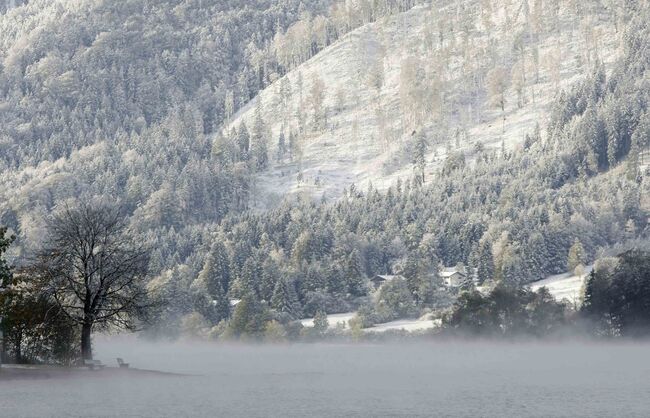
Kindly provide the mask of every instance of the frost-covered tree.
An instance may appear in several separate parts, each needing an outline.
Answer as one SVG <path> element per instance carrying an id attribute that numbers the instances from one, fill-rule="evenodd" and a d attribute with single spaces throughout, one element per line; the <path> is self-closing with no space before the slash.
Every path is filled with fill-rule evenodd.
<path id="1" fill-rule="evenodd" d="M 327 330 L 329 326 L 327 315 L 324 311 L 320 310 L 316 312 L 313 321 L 314 325 L 313 326 L 315 332 L 319 335 L 323 335 Z"/>
<path id="2" fill-rule="evenodd" d="M 326 93 L 325 84 L 318 74 L 314 74 L 311 81 L 311 87 L 309 93 L 309 103 L 312 110 L 313 122 L 313 127 L 315 131 L 319 131 L 325 127 L 326 119 L 326 111 L 324 103 Z"/>
<path id="3" fill-rule="evenodd" d="M 586 261 L 586 256 L 584 248 L 581 242 L 576 238 L 573 244 L 569 249 L 567 259 L 567 267 L 569 272 L 573 272 L 578 266 L 583 265 Z"/>
<path id="4" fill-rule="evenodd" d="M 494 279 L 495 270 L 493 257 L 492 250 L 492 245 L 488 239 L 482 241 L 479 245 L 478 249 L 477 272 L 477 280 L 480 285 L 486 281 Z"/>
<path id="5" fill-rule="evenodd" d="M 231 319 L 228 324 L 227 336 L 238 339 L 244 339 L 248 338 L 252 339 L 261 338 L 264 332 L 266 324 L 269 319 L 269 315 L 268 311 L 257 299 L 254 295 L 247 293 L 242 298 L 235 308 Z"/>
<path id="6" fill-rule="evenodd" d="M 505 118 L 506 92 L 510 84 L 510 74 L 504 67 L 495 67 L 489 71 L 486 77 L 487 79 L 487 91 L 490 99 L 490 103 L 501 110 L 504 120 Z"/>
<path id="7" fill-rule="evenodd" d="M 295 290 L 292 284 L 285 279 L 279 279 L 277 282 L 273 291 L 273 295 L 271 299 L 271 307 L 280 313 L 286 314 L 291 319 L 299 318 L 300 314 L 300 308 Z"/>
<path id="8" fill-rule="evenodd" d="M 429 145 L 425 133 L 421 130 L 415 134 L 414 142 L 415 141 L 413 149 L 413 169 L 416 179 L 420 184 L 424 184 L 425 180 L 426 157 Z"/>

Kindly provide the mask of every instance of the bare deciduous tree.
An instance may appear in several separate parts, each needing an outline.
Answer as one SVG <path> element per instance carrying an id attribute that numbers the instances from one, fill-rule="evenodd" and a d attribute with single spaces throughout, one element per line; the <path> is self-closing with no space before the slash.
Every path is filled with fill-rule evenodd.
<path id="1" fill-rule="evenodd" d="M 318 74 L 314 74 L 310 91 L 309 101 L 313 110 L 313 122 L 314 130 L 317 131 L 324 127 L 325 111 L 324 107 L 325 93 L 325 84 Z"/>
<path id="2" fill-rule="evenodd" d="M 48 235 L 43 249 L 38 253 L 32 268 L 34 274 L 64 314 L 81 327 L 81 350 L 83 359 L 92 359 L 91 334 L 94 329 L 112 327 L 134 330 L 138 319 L 142 319 L 150 306 L 143 281 L 147 274 L 148 252 L 135 243 L 128 230 L 124 216 L 115 208 L 104 205 L 81 203 L 74 207 L 66 207 L 51 217 L 48 227 Z"/>
<path id="3" fill-rule="evenodd" d="M 502 113 L 503 123 L 502 130 L 505 130 L 504 126 L 505 120 L 505 106 L 506 102 L 505 93 L 510 83 L 510 74 L 504 67 L 496 67 L 489 71 L 487 75 L 487 88 L 490 101 L 492 105 L 501 109 Z"/>

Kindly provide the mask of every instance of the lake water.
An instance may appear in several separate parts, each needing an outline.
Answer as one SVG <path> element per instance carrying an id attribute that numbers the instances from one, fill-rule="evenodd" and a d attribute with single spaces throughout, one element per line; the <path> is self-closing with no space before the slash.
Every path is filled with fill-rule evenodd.
<path id="1" fill-rule="evenodd" d="M 113 366 L 117 357 L 122 357 L 134 367 L 192 374 L 193 376 L 147 377 L 98 377 L 0 382 L 0 417 L 346 417 L 650 417 L 650 344 L 525 343 L 499 344 L 477 342 L 417 343 L 370 345 L 305 344 L 270 346 L 247 346 L 177 343 L 153 344 L 114 338 L 96 340 L 96 357 Z"/>

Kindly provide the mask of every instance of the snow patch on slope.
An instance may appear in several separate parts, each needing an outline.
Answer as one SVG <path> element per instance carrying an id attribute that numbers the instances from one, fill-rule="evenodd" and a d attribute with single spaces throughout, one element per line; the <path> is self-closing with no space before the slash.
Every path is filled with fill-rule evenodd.
<path id="1" fill-rule="evenodd" d="M 542 287 L 546 287 L 554 298 L 559 301 L 566 300 L 571 304 L 578 305 L 581 303 L 585 284 L 588 276 L 592 270 L 594 266 L 589 266 L 584 269 L 584 274 L 580 275 L 575 275 L 571 273 L 566 273 L 550 276 L 544 279 L 531 283 L 529 286 L 531 290 L 536 291 Z"/>

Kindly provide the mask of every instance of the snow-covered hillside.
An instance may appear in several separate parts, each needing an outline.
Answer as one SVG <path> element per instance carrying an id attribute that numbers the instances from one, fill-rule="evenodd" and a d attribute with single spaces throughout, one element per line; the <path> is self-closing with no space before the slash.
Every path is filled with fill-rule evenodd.
<path id="1" fill-rule="evenodd" d="M 259 114 L 272 139 L 270 144 L 271 168 L 259 176 L 254 206 L 272 202 L 285 194 L 300 193 L 317 196 L 335 197 L 352 182 L 363 189 L 368 182 L 381 189 L 413 174 L 412 153 L 414 138 L 423 129 L 429 141 L 425 172 L 427 177 L 439 171 L 449 153 L 461 151 L 470 161 L 480 147 L 496 149 L 519 147 L 527 133 L 532 133 L 538 123 L 543 129 L 551 105 L 561 89 L 578 80 L 584 69 L 601 60 L 607 68 L 618 56 L 619 36 L 606 16 L 590 15 L 583 10 L 581 16 L 562 1 L 556 29 L 535 26 L 531 11 L 519 9 L 512 2 L 498 3 L 486 19 L 477 2 L 469 2 L 462 13 L 453 6 L 431 9 L 423 6 L 364 26 L 350 33 L 270 86 L 237 114 L 226 128 L 226 132 L 244 122 L 250 129 Z M 489 74 L 493 68 L 503 68 L 508 78 L 503 112 L 488 92 Z M 302 124 L 305 133 L 298 135 L 299 155 L 276 161 L 278 138 L 281 133 L 298 132 Z M 314 121 L 313 88 L 322 80 L 323 112 L 319 128 Z M 410 96 L 426 90 L 427 97 L 421 100 Z"/>

